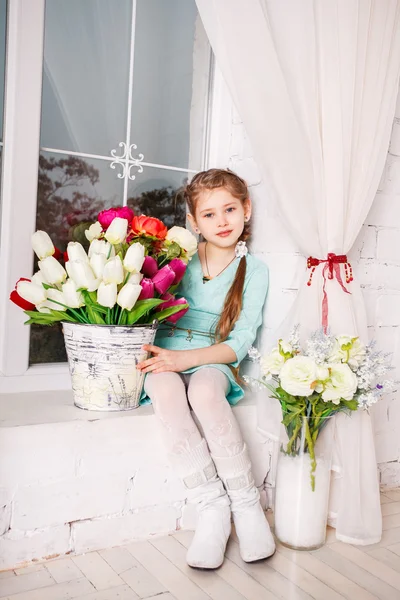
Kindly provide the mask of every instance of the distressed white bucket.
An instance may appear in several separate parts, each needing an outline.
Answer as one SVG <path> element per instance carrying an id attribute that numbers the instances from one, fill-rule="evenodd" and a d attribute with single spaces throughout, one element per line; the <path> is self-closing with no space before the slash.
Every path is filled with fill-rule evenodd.
<path id="1" fill-rule="evenodd" d="M 147 358 L 148 354 L 141 349 L 144 344 L 153 344 L 158 323 L 156 320 L 153 325 L 145 326 L 137 326 L 95 325 L 65 322 L 62 324 L 72 383 L 75 405 L 83 409 L 99 411 L 117 411 L 130 410 L 138 407 L 145 376 L 136 369 L 136 365 Z"/>

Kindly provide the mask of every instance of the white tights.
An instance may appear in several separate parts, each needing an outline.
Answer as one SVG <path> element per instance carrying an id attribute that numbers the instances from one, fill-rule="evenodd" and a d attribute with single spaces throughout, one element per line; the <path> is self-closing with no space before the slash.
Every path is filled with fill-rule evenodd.
<path id="1" fill-rule="evenodd" d="M 245 447 L 239 426 L 234 416 L 230 405 L 226 399 L 226 394 L 230 385 L 227 376 L 221 371 L 212 367 L 205 367 L 191 374 L 181 374 L 173 372 L 167 372 L 156 374 L 149 373 L 146 378 L 145 385 L 145 391 L 152 401 L 155 413 L 159 419 L 163 439 L 167 452 L 173 454 L 181 454 L 189 451 L 197 446 L 201 441 L 202 437 L 190 413 L 191 406 L 203 429 L 206 440 L 212 454 L 217 457 L 226 457 L 238 455 Z"/>

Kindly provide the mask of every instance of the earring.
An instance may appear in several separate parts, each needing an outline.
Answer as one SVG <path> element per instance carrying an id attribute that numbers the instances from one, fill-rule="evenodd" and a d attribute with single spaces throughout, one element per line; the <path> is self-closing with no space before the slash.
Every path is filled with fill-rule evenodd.
<path id="1" fill-rule="evenodd" d="M 248 222 L 250 218 L 251 217 L 246 216 L 245 218 L 245 222 Z"/>

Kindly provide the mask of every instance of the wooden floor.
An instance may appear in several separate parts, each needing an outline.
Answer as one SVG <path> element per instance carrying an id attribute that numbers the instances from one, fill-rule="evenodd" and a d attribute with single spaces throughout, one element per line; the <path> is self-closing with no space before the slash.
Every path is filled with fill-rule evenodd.
<path id="1" fill-rule="evenodd" d="M 382 541 L 374 546 L 360 547 L 336 542 L 334 530 L 328 529 L 327 546 L 313 552 L 294 552 L 279 545 L 276 555 L 264 562 L 252 565 L 242 562 L 234 535 L 229 543 L 225 562 L 219 570 L 211 572 L 193 570 L 186 565 L 185 554 L 193 534 L 189 532 L 179 532 L 175 535 L 163 537 L 78 556 L 58 559 L 17 570 L 0 573 L 0 600 L 66 600 L 70 599 L 101 600 L 132 600 L 140 598 L 150 600 L 268 600 L 279 598 L 285 600 L 336 600 L 344 598 L 351 600 L 400 600 L 400 490 L 382 493 L 382 507 L 384 518 L 384 532 Z"/>

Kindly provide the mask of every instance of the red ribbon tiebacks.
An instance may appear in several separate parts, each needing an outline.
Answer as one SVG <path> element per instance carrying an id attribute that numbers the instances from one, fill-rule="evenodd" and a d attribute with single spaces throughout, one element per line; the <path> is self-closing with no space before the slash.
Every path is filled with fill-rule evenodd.
<path id="1" fill-rule="evenodd" d="M 352 268 L 345 255 L 337 255 L 333 253 L 328 253 L 327 259 L 321 259 L 310 257 L 307 260 L 307 268 L 311 269 L 310 277 L 306 285 L 311 286 L 313 275 L 317 266 L 324 263 L 323 271 L 322 274 L 324 279 L 323 288 L 322 313 L 322 324 L 325 334 L 328 326 L 328 297 L 326 291 L 326 278 L 331 279 L 337 278 L 336 279 L 344 292 L 350 294 L 343 283 L 340 270 L 340 264 L 344 264 L 345 280 L 347 284 L 353 282 L 353 275 Z"/>

